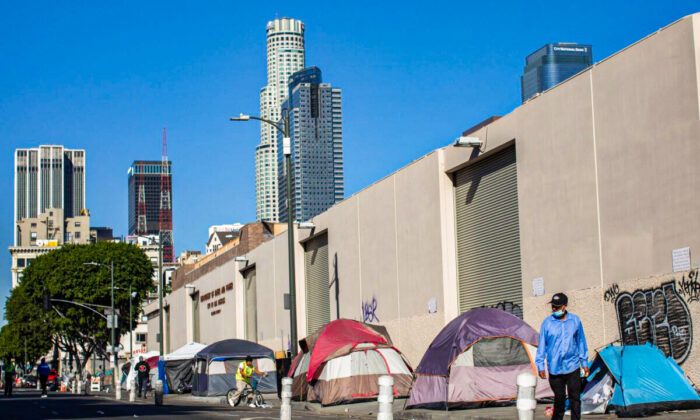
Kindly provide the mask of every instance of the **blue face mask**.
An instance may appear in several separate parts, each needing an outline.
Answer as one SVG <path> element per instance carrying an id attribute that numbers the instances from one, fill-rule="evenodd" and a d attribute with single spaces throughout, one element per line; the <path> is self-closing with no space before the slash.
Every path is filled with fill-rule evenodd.
<path id="1" fill-rule="evenodd" d="M 561 318 L 565 313 L 566 312 L 562 309 L 555 311 L 553 311 L 553 315 L 557 318 Z"/>

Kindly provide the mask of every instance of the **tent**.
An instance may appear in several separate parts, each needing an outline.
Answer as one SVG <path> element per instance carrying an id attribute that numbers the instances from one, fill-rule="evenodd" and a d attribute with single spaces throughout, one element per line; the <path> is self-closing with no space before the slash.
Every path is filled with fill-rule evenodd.
<path id="1" fill-rule="evenodd" d="M 162 363 L 162 369 L 159 369 L 159 378 L 164 381 L 164 390 L 168 393 L 182 393 L 191 391 L 193 381 L 194 365 L 194 359 L 197 353 L 207 346 L 201 343 L 191 342 L 179 348 L 173 352 L 162 357 L 159 363 L 159 368 Z"/>
<path id="2" fill-rule="evenodd" d="M 408 363 L 397 349 L 393 347 L 389 335 L 384 327 L 361 323 L 353 320 L 341 319 L 328 323 L 300 342 L 302 350 L 293 361 L 289 374 L 293 379 L 293 399 L 319 402 L 323 405 L 330 405 L 376 398 L 378 391 L 377 377 L 388 374 L 394 377 L 394 395 L 399 398 L 408 396 L 412 380 L 412 371 Z"/>
<path id="3" fill-rule="evenodd" d="M 476 308 L 462 314 L 445 326 L 432 342 L 416 370 L 417 377 L 407 404 L 407 408 L 472 408 L 493 405 L 513 404 L 517 396 L 516 378 L 518 374 L 525 372 L 537 373 L 534 361 L 539 334 L 521 319 L 502 310 L 491 308 Z M 554 396 L 547 381 L 539 380 L 536 389 L 536 399 Z"/>
<path id="4" fill-rule="evenodd" d="M 700 398 L 676 362 L 670 357 L 666 357 L 660 349 L 650 343 L 642 345 L 607 346 L 598 352 L 595 358 L 591 363 L 589 379 L 582 394 L 582 413 L 605 413 L 607 409 L 612 410 L 620 417 L 637 417 L 664 411 L 700 408 Z"/>
<path id="5" fill-rule="evenodd" d="M 134 366 L 139 362 L 139 358 L 143 357 L 148 364 L 151 370 L 150 369 L 149 377 L 153 386 L 155 386 L 155 379 L 158 378 L 158 368 L 157 364 L 159 357 L 159 351 L 150 351 L 145 353 L 133 356 L 123 367 L 122 370 L 126 369 L 127 374 L 125 383 L 123 384 L 128 392 L 131 388 L 131 383 L 136 377 L 136 373 Z"/>
<path id="6" fill-rule="evenodd" d="M 258 391 L 265 393 L 277 393 L 277 374 L 274 353 L 271 349 L 249 341 L 234 339 L 228 339 L 211 344 L 198 352 L 195 357 L 195 371 L 192 391 L 193 395 L 202 396 L 211 396 L 224 395 L 230 390 L 235 388 L 235 377 L 237 368 L 240 362 L 245 360 L 246 356 L 251 356 L 258 370 L 269 373 L 266 377 L 259 378 Z"/>

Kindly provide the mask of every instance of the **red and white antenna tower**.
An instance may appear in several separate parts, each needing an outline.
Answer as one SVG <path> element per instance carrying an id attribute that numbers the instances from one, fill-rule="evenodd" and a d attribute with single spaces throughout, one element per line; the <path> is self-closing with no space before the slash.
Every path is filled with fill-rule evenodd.
<path id="1" fill-rule="evenodd" d="M 162 246 L 164 262 L 174 262 L 172 223 L 171 190 L 172 177 L 171 168 L 167 155 L 167 150 L 166 127 L 163 128 L 162 150 L 161 173 L 160 194 L 161 192 L 159 225 L 160 239 Z"/>

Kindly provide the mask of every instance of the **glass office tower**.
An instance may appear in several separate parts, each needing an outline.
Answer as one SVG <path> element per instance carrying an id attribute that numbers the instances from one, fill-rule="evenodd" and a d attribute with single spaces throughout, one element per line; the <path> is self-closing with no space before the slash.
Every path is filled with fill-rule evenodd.
<path id="1" fill-rule="evenodd" d="M 545 91 L 588 67 L 592 64 L 592 46 L 572 43 L 552 43 L 544 46 L 526 57 L 526 65 L 524 69 L 524 73 L 521 77 L 521 97 L 523 103 L 538 93 Z"/>
<path id="2" fill-rule="evenodd" d="M 294 73 L 289 79 L 289 91 L 287 99 L 282 105 L 282 109 L 289 109 L 290 114 L 293 206 L 295 221 L 305 221 L 328 209 L 335 203 L 343 199 L 344 189 L 341 90 L 326 83 L 322 83 L 321 71 L 315 66 Z M 278 182 L 279 188 L 278 213 L 280 222 L 287 221 L 287 202 L 286 171 L 283 153 L 278 153 Z M 277 150 L 282 150 L 282 136 L 279 134 Z"/>

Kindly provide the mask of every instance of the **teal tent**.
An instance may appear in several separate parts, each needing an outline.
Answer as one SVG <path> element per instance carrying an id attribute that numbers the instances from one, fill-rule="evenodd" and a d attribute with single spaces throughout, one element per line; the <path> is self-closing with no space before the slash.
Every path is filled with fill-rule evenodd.
<path id="1" fill-rule="evenodd" d="M 587 413 L 602 413 L 613 410 L 619 417 L 639 417 L 662 411 L 680 410 L 700 408 L 700 397 L 675 361 L 667 357 L 654 345 L 648 343 L 644 345 L 607 346 L 600 350 L 590 366 L 590 376 L 582 394 L 582 412 Z"/>

